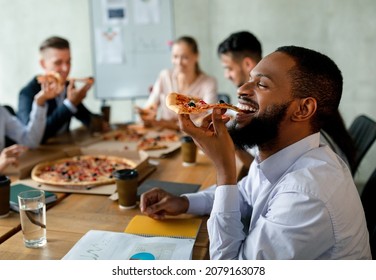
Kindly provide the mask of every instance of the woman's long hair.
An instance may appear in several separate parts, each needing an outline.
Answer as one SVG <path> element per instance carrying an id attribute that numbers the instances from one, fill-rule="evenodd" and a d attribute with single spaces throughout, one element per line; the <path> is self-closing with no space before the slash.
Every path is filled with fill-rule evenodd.
<path id="1" fill-rule="evenodd" d="M 189 36 L 183 36 L 181 37 L 180 37 L 174 41 L 174 44 L 183 43 L 187 44 L 190 48 L 193 53 L 198 55 L 199 53 L 198 45 L 195 39 Z M 197 75 L 201 73 L 201 71 L 198 61 L 195 68 L 196 72 Z"/>

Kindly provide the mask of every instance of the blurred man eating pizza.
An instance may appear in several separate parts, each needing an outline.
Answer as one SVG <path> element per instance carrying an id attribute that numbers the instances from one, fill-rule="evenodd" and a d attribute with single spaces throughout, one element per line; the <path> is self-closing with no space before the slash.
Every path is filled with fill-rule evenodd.
<path id="1" fill-rule="evenodd" d="M 61 86 L 61 92 L 56 98 L 48 101 L 47 123 L 42 142 L 46 142 L 49 138 L 60 134 L 69 131 L 70 120 L 74 117 L 81 121 L 85 126 L 89 126 L 91 121 L 92 115 L 90 111 L 82 103 L 93 83 L 93 79 L 88 78 L 84 80 L 84 85 L 79 88 L 75 88 L 75 79 L 68 80 L 68 76 L 70 72 L 71 64 L 70 44 L 66 39 L 58 37 L 50 37 L 43 42 L 40 47 L 40 65 L 46 73 L 33 78 L 21 91 L 19 95 L 19 100 L 18 117 L 24 124 L 28 123 L 33 100 L 35 95 L 39 93 L 42 89 L 40 83 L 49 78 L 56 78 L 59 82 Z"/>

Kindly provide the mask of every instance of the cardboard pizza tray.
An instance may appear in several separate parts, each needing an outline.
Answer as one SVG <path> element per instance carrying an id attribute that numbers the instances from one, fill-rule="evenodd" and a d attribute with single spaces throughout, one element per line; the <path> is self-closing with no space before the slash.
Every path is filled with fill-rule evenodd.
<path id="1" fill-rule="evenodd" d="M 128 150 L 133 151 L 137 151 L 137 142 L 126 142 L 107 140 L 105 141 L 100 141 L 93 144 L 87 146 L 87 148 L 98 150 L 105 150 L 112 151 L 110 150 L 121 151 L 126 151 Z M 162 158 L 166 157 L 177 150 L 181 148 L 181 143 L 179 142 L 172 142 L 165 141 L 160 143 L 163 144 L 167 146 L 167 148 L 155 150 L 144 151 L 149 157 L 154 158 Z"/>
<path id="2" fill-rule="evenodd" d="M 138 150 L 138 140 L 131 141 L 103 140 L 103 137 L 100 141 L 96 141 L 84 147 L 90 148 L 104 150 L 102 149 L 111 150 L 121 151 L 128 150 Z M 181 144 L 180 140 L 176 141 L 160 141 L 160 145 L 161 144 L 167 147 L 166 148 L 154 150 L 149 150 L 145 151 L 149 157 L 154 158 L 162 158 L 166 157 L 181 148 Z M 174 134 L 179 138 L 180 138 L 181 134 L 176 131 L 168 129 L 157 129 L 159 130 L 145 128 L 141 125 L 127 125 L 126 128 L 134 129 L 134 130 L 139 132 L 142 135 L 147 138 L 153 138 L 159 136 Z M 108 133 L 108 136 L 117 131 L 121 132 L 123 130 L 120 126 L 116 129 Z M 106 134 L 103 135 L 105 138 Z"/>
<path id="3" fill-rule="evenodd" d="M 22 179 L 30 177 L 31 171 L 36 164 L 40 162 L 52 160 L 66 156 L 65 150 L 51 149 L 47 150 L 41 147 L 34 149 L 30 149 L 25 152 L 19 157 L 18 162 L 19 162 L 17 166 L 9 165 L 2 173 L 8 176 L 13 176 Z"/>
<path id="4" fill-rule="evenodd" d="M 79 128 L 65 135 L 61 136 L 55 139 L 53 137 L 46 145 L 42 145 L 35 149 L 31 149 L 22 154 L 19 159 L 19 164 L 16 166 L 8 166 L 3 172 L 4 175 L 17 177 L 19 179 L 25 179 L 30 177 L 32 168 L 38 163 L 65 157 L 77 155 L 83 152 L 89 153 L 91 151 L 96 153 L 112 155 L 118 156 L 125 153 L 125 157 L 130 154 L 134 153 L 138 154 L 136 143 L 128 143 L 112 141 L 103 141 L 103 135 L 92 135 L 86 128 Z M 171 142 L 167 143 L 168 148 L 164 149 L 144 152 L 145 157 L 159 158 L 163 158 L 168 156 L 178 150 L 181 146 L 180 142 Z M 149 131 L 147 136 L 153 136 L 165 133 L 172 133 L 168 130 L 164 130 L 162 131 Z M 127 149 L 123 149 L 125 145 L 128 145 Z"/>
<path id="5" fill-rule="evenodd" d="M 58 136 L 50 138 L 46 143 L 42 145 L 43 148 L 60 149 L 68 148 L 73 146 L 84 147 L 91 144 L 101 140 L 102 138 L 101 133 L 91 133 L 88 129 L 84 127 L 78 128 Z"/>
<path id="6" fill-rule="evenodd" d="M 40 162 L 52 160 L 63 157 L 67 155 L 67 151 L 72 150 L 76 150 L 94 143 L 100 141 L 103 137 L 100 135 L 94 135 L 89 132 L 86 128 L 80 128 L 71 132 L 61 135 L 58 137 L 49 139 L 48 143 L 33 149 L 30 149 L 22 154 L 19 158 L 17 167 L 12 165 L 7 167 L 2 173 L 8 176 L 13 176 L 22 179 L 29 177 L 32 169 L 36 164 Z"/>
<path id="7" fill-rule="evenodd" d="M 86 194 L 107 195 L 111 195 L 116 193 L 116 185 L 114 184 L 105 185 L 89 187 L 67 186 L 66 187 L 43 184 L 36 182 L 30 178 L 13 182 L 12 185 L 20 183 L 34 188 L 41 189 L 47 191 L 63 193 L 77 193 Z M 152 165 L 148 165 L 141 168 L 143 169 L 139 169 L 139 180 L 140 184 L 149 175 L 156 170 L 156 166 Z"/>
<path id="8" fill-rule="evenodd" d="M 30 177 L 33 167 L 37 164 L 41 162 L 53 160 L 61 158 L 69 157 L 77 155 L 90 155 L 102 155 L 121 156 L 136 161 L 137 165 L 145 164 L 149 156 L 146 152 L 132 151 L 122 151 L 111 149 L 109 148 L 110 144 L 108 144 L 101 149 L 97 149 L 74 146 L 64 147 L 60 147 L 60 149 L 52 149 L 41 146 L 35 149 L 30 149 L 23 153 L 19 158 L 19 162 L 17 166 L 10 165 L 2 172 L 4 175 L 17 177 L 19 179 L 24 179 Z"/>
<path id="9" fill-rule="evenodd" d="M 147 154 L 142 151 L 126 151 L 122 152 L 101 151 L 85 148 L 72 148 L 63 151 L 64 155 L 53 159 L 55 159 L 74 156 L 79 155 L 101 155 L 122 156 L 135 162 L 136 164 L 136 168 L 139 173 L 139 179 L 140 183 L 148 176 L 154 171 L 156 170 L 156 166 L 149 164 L 148 160 L 149 158 Z M 48 191 L 56 192 L 69 193 L 84 193 L 93 194 L 110 195 L 116 192 L 116 185 L 112 184 L 97 186 L 57 186 L 38 183 L 31 179 L 29 174 L 28 179 L 22 179 L 12 183 L 12 184 L 21 183 L 32 187 L 37 188 Z"/>

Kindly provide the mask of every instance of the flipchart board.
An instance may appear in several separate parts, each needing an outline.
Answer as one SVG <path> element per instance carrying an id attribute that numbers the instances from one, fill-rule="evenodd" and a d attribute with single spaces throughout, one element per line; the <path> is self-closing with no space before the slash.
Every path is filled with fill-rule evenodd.
<path id="1" fill-rule="evenodd" d="M 135 99 L 145 97 L 149 94 L 149 89 L 154 83 L 162 69 L 171 67 L 171 43 L 173 39 L 173 9 L 171 0 L 90 0 L 92 39 L 95 82 L 95 94 L 98 99 L 106 100 L 115 99 Z"/>

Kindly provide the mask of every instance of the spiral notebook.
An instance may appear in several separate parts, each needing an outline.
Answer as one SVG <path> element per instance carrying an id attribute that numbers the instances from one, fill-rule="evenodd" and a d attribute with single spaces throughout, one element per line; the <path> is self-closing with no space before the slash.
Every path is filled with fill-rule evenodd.
<path id="1" fill-rule="evenodd" d="M 126 233 L 145 236 L 173 237 L 176 238 L 187 238 L 194 239 L 196 238 L 200 228 L 202 220 L 199 218 L 188 218 L 184 219 L 172 218 L 161 220 L 156 220 L 144 215 L 137 215 L 133 217 L 124 231 Z"/>
<path id="2" fill-rule="evenodd" d="M 78 241 L 62 259 L 65 260 L 154 260 L 188 260 L 192 259 L 192 255 L 195 239 L 188 239 L 161 237 L 145 237 L 132 234 L 117 232 L 94 230 L 90 230 Z"/>

